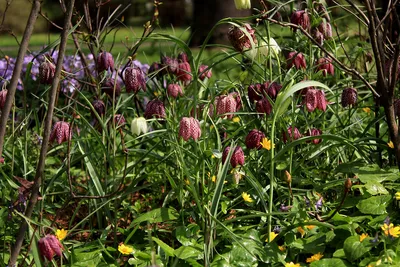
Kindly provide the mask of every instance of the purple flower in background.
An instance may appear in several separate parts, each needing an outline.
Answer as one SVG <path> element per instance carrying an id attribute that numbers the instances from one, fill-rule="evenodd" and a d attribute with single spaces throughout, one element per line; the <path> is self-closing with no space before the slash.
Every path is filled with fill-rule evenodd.
<path id="1" fill-rule="evenodd" d="M 317 211 L 321 208 L 322 208 L 323 204 L 323 202 L 322 204 L 323 199 L 321 196 L 317 202 L 316 201 L 315 207 Z"/>

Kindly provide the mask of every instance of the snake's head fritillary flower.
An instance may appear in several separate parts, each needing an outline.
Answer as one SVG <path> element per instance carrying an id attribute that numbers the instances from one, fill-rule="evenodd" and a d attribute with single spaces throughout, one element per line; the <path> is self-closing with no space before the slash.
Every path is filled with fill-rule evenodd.
<path id="1" fill-rule="evenodd" d="M 183 96 L 183 92 L 181 86 L 178 84 L 169 84 L 167 88 L 167 91 L 168 95 L 174 98 L 177 98 L 179 96 Z"/>
<path id="2" fill-rule="evenodd" d="M 106 70 L 110 70 L 114 69 L 114 62 L 112 54 L 104 51 L 99 54 L 97 58 L 97 69 L 99 73 L 100 73 Z"/>
<path id="3" fill-rule="evenodd" d="M 308 13 L 305 11 L 307 10 L 301 10 L 297 11 L 294 11 L 291 16 L 291 23 L 301 27 L 305 30 L 308 31 L 310 27 L 310 19 Z M 293 28 L 294 31 L 298 30 L 296 29 L 298 28 Z"/>
<path id="4" fill-rule="evenodd" d="M 165 108 L 163 102 L 157 99 L 155 99 L 150 101 L 149 101 L 146 106 L 144 117 L 147 119 L 150 119 L 154 117 L 159 119 L 163 119 L 166 117 Z"/>
<path id="5" fill-rule="evenodd" d="M 42 238 L 38 241 L 38 245 L 40 253 L 44 257 L 49 261 L 51 261 L 55 255 L 60 256 L 61 258 L 62 252 L 62 246 L 59 240 L 53 235 L 46 235 L 46 236 Z"/>
<path id="6" fill-rule="evenodd" d="M 105 93 L 112 98 L 114 95 L 115 93 L 115 97 L 119 96 L 121 93 L 121 88 L 118 82 L 111 78 L 108 78 L 102 83 L 101 90 Z"/>
<path id="7" fill-rule="evenodd" d="M 68 141 L 72 139 L 72 130 L 69 123 L 63 121 L 59 121 L 54 124 L 49 138 L 49 142 L 53 142 L 55 139 L 59 145 L 60 144 L 63 142 Z"/>
<path id="8" fill-rule="evenodd" d="M 182 52 L 178 55 L 178 62 L 188 62 L 188 57 L 186 53 Z"/>
<path id="9" fill-rule="evenodd" d="M 0 93 L 0 110 L 3 109 L 4 106 L 6 101 L 7 93 L 9 91 L 5 90 L 1 90 Z"/>
<path id="10" fill-rule="evenodd" d="M 100 117 L 104 115 L 106 110 L 106 108 L 104 102 L 101 100 L 94 100 L 92 104 L 92 105 L 94 109 L 98 114 Z M 92 116 L 95 116 L 93 113 Z"/>
<path id="11" fill-rule="evenodd" d="M 166 73 L 168 73 L 175 74 L 178 68 L 178 64 L 179 64 L 177 59 L 166 56 L 162 56 L 161 59 L 161 63 Z"/>
<path id="12" fill-rule="evenodd" d="M 115 114 L 114 117 L 114 121 L 116 126 L 119 127 L 117 126 L 121 126 L 125 125 L 126 121 L 123 115 L 121 114 Z"/>
<path id="13" fill-rule="evenodd" d="M 261 142 L 265 135 L 264 133 L 256 129 L 254 129 L 250 131 L 246 137 L 245 142 L 246 146 L 248 149 L 252 149 L 256 148 L 257 149 L 261 149 L 262 147 Z"/>
<path id="14" fill-rule="evenodd" d="M 314 128 L 313 128 L 307 132 L 307 136 L 317 136 L 322 135 L 322 130 Z M 311 141 L 315 144 L 319 144 L 322 140 L 323 139 L 314 139 Z"/>
<path id="15" fill-rule="evenodd" d="M 234 0 L 236 8 L 237 9 L 239 10 L 244 9 L 250 9 L 251 7 L 251 1 L 249 0 Z"/>
<path id="16" fill-rule="evenodd" d="M 212 74 L 212 70 L 207 68 L 210 68 L 206 65 L 201 65 L 199 68 L 198 74 L 201 81 L 205 80 L 205 78 L 211 78 Z"/>
<path id="17" fill-rule="evenodd" d="M 192 138 L 196 141 L 200 138 L 201 134 L 201 130 L 199 121 L 196 119 L 192 117 L 183 117 L 180 122 L 179 135 L 182 138 L 186 141 L 187 141 L 191 138 Z"/>
<path id="18" fill-rule="evenodd" d="M 44 62 L 40 64 L 39 69 L 39 77 L 40 83 L 45 84 L 52 84 L 55 74 L 55 68 L 54 64 L 48 61 L 44 61 Z"/>
<path id="19" fill-rule="evenodd" d="M 262 98 L 262 99 L 257 101 L 256 106 L 256 111 L 259 113 L 264 113 L 268 115 L 270 115 L 272 111 L 272 106 L 268 99 L 266 98 Z"/>
<path id="20" fill-rule="evenodd" d="M 297 140 L 298 139 L 302 137 L 302 136 L 300 132 L 297 127 L 290 126 L 289 128 L 288 126 L 287 132 L 283 132 L 283 142 L 286 143 L 288 139 L 291 141 Z M 288 133 L 288 137 L 287 135 Z"/>
<path id="21" fill-rule="evenodd" d="M 357 90 L 354 88 L 347 88 L 343 90 L 341 97 L 341 101 L 342 107 L 346 107 L 351 105 L 354 106 L 357 102 Z M 395 106 L 396 108 L 396 105 Z"/>
<path id="22" fill-rule="evenodd" d="M 332 37 L 332 28 L 330 23 L 325 20 L 323 20 L 318 27 L 318 30 L 322 33 L 325 40 L 331 39 Z"/>
<path id="23" fill-rule="evenodd" d="M 265 90 L 269 97 L 273 100 L 275 100 L 278 94 L 282 88 L 282 87 L 283 86 L 276 82 L 272 82 L 267 85 L 267 83 L 264 83 L 264 86 L 266 86 Z"/>
<path id="24" fill-rule="evenodd" d="M 255 30 L 249 25 L 251 24 L 244 24 L 243 27 L 238 27 L 234 26 L 229 29 L 228 33 L 228 37 L 232 45 L 237 51 L 242 53 L 245 50 L 247 50 L 253 47 L 257 42 L 255 34 Z M 248 38 L 250 37 L 251 39 Z"/>
<path id="25" fill-rule="evenodd" d="M 314 2 L 314 7 L 316 11 L 319 15 L 319 16 L 323 18 L 327 21 L 330 22 L 330 17 L 327 10 L 323 4 L 318 2 Z"/>
<path id="26" fill-rule="evenodd" d="M 324 36 L 322 32 L 317 28 L 313 28 L 311 31 L 311 33 L 313 37 L 318 44 L 323 45 L 324 40 Z"/>
<path id="27" fill-rule="evenodd" d="M 176 72 L 177 79 L 187 84 L 192 80 L 191 68 L 189 63 L 187 62 L 180 62 L 178 65 L 177 71 Z"/>
<path id="28" fill-rule="evenodd" d="M 321 70 L 323 75 L 323 76 L 327 76 L 327 74 L 334 75 L 334 66 L 332 63 L 332 59 L 327 57 L 321 57 L 323 58 L 319 58 L 316 63 L 317 67 L 316 70 L 319 71 Z"/>
<path id="29" fill-rule="evenodd" d="M 257 83 L 255 84 L 253 84 L 249 85 L 248 90 L 248 96 L 251 103 L 252 103 L 255 101 L 261 100 L 263 96 L 262 94 L 263 84 Z"/>
<path id="30" fill-rule="evenodd" d="M 227 115 L 225 116 L 229 119 L 232 119 L 234 115 L 233 113 L 237 111 L 238 110 L 237 105 L 238 104 L 236 100 L 232 94 L 227 94 L 229 95 L 223 95 L 218 97 L 216 101 L 216 111 L 218 115 L 223 115 L 227 113 L 232 113 Z"/>
<path id="31" fill-rule="evenodd" d="M 307 66 L 305 58 L 303 54 L 299 52 L 293 51 L 289 53 L 287 59 L 287 65 L 288 69 L 289 69 L 294 66 L 297 69 L 302 69 L 300 68 L 306 69 Z"/>
<path id="32" fill-rule="evenodd" d="M 136 93 L 140 90 L 146 91 L 146 83 L 145 76 L 143 72 L 140 68 L 136 67 L 127 67 L 124 73 L 125 74 L 124 81 L 126 87 L 126 91 L 129 93 L 132 92 Z"/>
<path id="33" fill-rule="evenodd" d="M 139 135 L 141 134 L 139 133 L 143 133 L 143 134 L 147 133 L 148 129 L 146 119 L 142 117 L 138 117 L 138 118 L 133 119 L 131 125 L 131 130 L 132 134 Z"/>
<path id="34" fill-rule="evenodd" d="M 322 111 L 325 111 L 328 104 L 328 102 L 325 97 L 325 93 L 321 90 L 313 89 L 308 89 L 305 95 L 304 100 L 305 105 L 308 112 L 313 112 L 316 108 Z"/>
<path id="35" fill-rule="evenodd" d="M 232 155 L 230 161 L 231 166 L 234 168 L 239 165 L 243 166 L 245 161 L 244 153 L 241 147 L 240 146 L 236 146 Z M 229 146 L 225 148 L 225 149 L 222 156 L 222 160 L 223 164 L 225 162 L 231 148 L 230 146 Z"/>

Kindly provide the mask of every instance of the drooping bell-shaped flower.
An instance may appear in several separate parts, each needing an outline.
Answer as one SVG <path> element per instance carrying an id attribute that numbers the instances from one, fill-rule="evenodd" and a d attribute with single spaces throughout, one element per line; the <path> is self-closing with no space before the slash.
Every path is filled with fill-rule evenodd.
<path id="1" fill-rule="evenodd" d="M 127 67 L 124 73 L 125 74 L 124 81 L 126 87 L 126 91 L 129 93 L 131 92 L 136 93 L 140 90 L 146 91 L 146 83 L 145 76 L 142 70 L 138 67 Z"/>
<path id="2" fill-rule="evenodd" d="M 270 115 L 272 111 L 272 107 L 273 108 L 271 104 L 267 98 L 262 98 L 262 99 L 257 101 L 256 104 L 256 111 L 259 113 L 264 113 L 268 115 Z"/>
<path id="3" fill-rule="evenodd" d="M 212 70 L 207 68 L 209 67 L 206 65 L 201 65 L 199 68 L 198 74 L 201 81 L 205 80 L 205 78 L 211 78 L 212 74 Z"/>
<path id="4" fill-rule="evenodd" d="M 305 105 L 308 112 L 313 112 L 316 108 L 322 111 L 325 111 L 328 103 L 328 101 L 326 100 L 324 92 L 322 90 L 312 89 L 308 89 L 305 95 L 304 100 Z"/>
<path id="5" fill-rule="evenodd" d="M 242 52 L 245 50 L 252 48 L 257 42 L 255 34 L 255 30 L 248 24 L 244 24 L 243 27 L 238 27 L 234 26 L 229 29 L 228 33 L 228 37 L 232 45 L 238 52 Z M 248 38 L 251 37 L 251 39 Z"/>
<path id="6" fill-rule="evenodd" d="M 296 127 L 290 126 L 289 128 L 288 126 L 287 132 L 283 132 L 283 140 L 285 144 L 287 141 L 288 140 L 293 141 L 298 139 L 302 137 L 301 133 L 300 132 Z"/>
<path id="7" fill-rule="evenodd" d="M 178 68 L 178 60 L 174 58 L 171 58 L 167 56 L 162 56 L 161 59 L 161 64 L 163 67 L 165 71 L 165 73 L 175 74 Z"/>
<path id="8" fill-rule="evenodd" d="M 92 105 L 93 107 L 100 117 L 104 115 L 106 110 L 104 102 L 101 100 L 94 100 L 92 103 Z M 94 114 L 91 115 L 95 116 Z"/>
<path id="9" fill-rule="evenodd" d="M 318 44 L 323 45 L 324 41 L 324 36 L 322 32 L 317 28 L 313 28 L 311 31 L 311 33 L 313 37 L 316 41 Z"/>
<path id="10" fill-rule="evenodd" d="M 6 101 L 7 93 L 9 91 L 5 90 L 1 90 L 0 93 L 0 111 L 2 110 L 4 106 Z"/>
<path id="11" fill-rule="evenodd" d="M 328 40 L 332 38 L 332 28 L 330 23 L 325 20 L 323 20 L 318 27 L 318 30 L 322 33 L 325 40 Z"/>
<path id="12" fill-rule="evenodd" d="M 191 69 L 190 64 L 187 62 L 181 62 L 178 64 L 178 68 L 176 72 L 176 75 L 178 79 L 186 84 L 190 82 L 192 80 Z"/>
<path id="13" fill-rule="evenodd" d="M 257 84 L 253 84 L 249 85 L 248 90 L 248 96 L 251 103 L 252 103 L 255 101 L 257 101 L 263 98 L 262 91 L 263 85 L 259 83 L 255 83 Z"/>
<path id="14" fill-rule="evenodd" d="M 142 117 L 138 117 L 138 118 L 133 119 L 131 125 L 131 130 L 132 134 L 136 135 L 140 135 L 140 133 L 144 133 L 143 134 L 147 133 L 148 129 L 146 119 Z"/>
<path id="15" fill-rule="evenodd" d="M 178 62 L 188 62 L 188 57 L 186 53 L 182 52 L 180 54 L 179 52 L 178 58 Z"/>
<path id="16" fill-rule="evenodd" d="M 323 58 L 319 58 L 316 63 L 317 67 L 317 71 L 323 70 L 322 71 L 323 76 L 327 76 L 327 74 L 334 75 L 334 66 L 332 63 L 332 59 L 327 57 L 321 57 Z"/>
<path id="17" fill-rule="evenodd" d="M 39 69 L 39 77 L 40 83 L 45 84 L 52 84 L 55 74 L 55 68 L 54 64 L 48 61 L 44 61 L 44 62 L 40 64 Z"/>
<path id="18" fill-rule="evenodd" d="M 183 92 L 181 86 L 178 84 L 169 84 L 167 88 L 167 91 L 168 95 L 174 98 L 177 98 L 179 96 L 183 96 Z"/>
<path id="19" fill-rule="evenodd" d="M 243 166 L 245 161 L 244 153 L 241 147 L 240 146 L 236 146 L 231 157 L 230 162 L 231 166 L 234 168 L 239 165 Z M 225 149 L 222 156 L 222 162 L 224 163 L 226 160 L 228 156 L 231 147 L 229 146 L 225 148 Z"/>
<path id="20" fill-rule="evenodd" d="M 120 126 L 121 126 L 125 125 L 126 121 L 126 120 L 122 114 L 115 114 L 114 117 L 114 122 L 117 127 Z"/>
<path id="21" fill-rule="evenodd" d="M 297 11 L 294 11 L 291 16 L 291 23 L 301 27 L 305 30 L 308 31 L 310 27 L 310 19 L 308 13 L 305 11 L 307 10 L 301 10 Z M 298 29 L 294 28 L 294 32 L 295 31 Z"/>
<path id="22" fill-rule="evenodd" d="M 237 111 L 237 102 L 233 95 L 229 94 L 227 95 L 223 95 L 218 97 L 216 101 L 216 110 L 218 115 L 222 115 L 228 113 L 233 113 Z M 235 115 L 233 114 L 228 114 L 225 116 L 229 119 L 233 119 L 231 118 Z"/>
<path id="23" fill-rule="evenodd" d="M 179 135 L 182 138 L 186 141 L 187 141 L 191 138 L 192 138 L 196 141 L 200 138 L 201 134 L 201 130 L 199 121 L 196 119 L 192 117 L 183 117 L 180 122 Z"/>
<path id="24" fill-rule="evenodd" d="M 49 140 L 50 143 L 56 140 L 58 144 L 61 144 L 63 142 L 68 141 L 72 139 L 72 130 L 69 123 L 63 121 L 59 121 L 54 124 L 50 135 Z"/>
<path id="25" fill-rule="evenodd" d="M 157 99 L 156 99 L 149 101 L 146 106 L 144 117 L 147 119 L 156 118 L 160 119 L 164 119 L 166 117 L 165 108 L 163 102 Z"/>
<path id="26" fill-rule="evenodd" d="M 257 149 L 261 149 L 262 147 L 261 142 L 265 135 L 264 133 L 256 129 L 254 129 L 250 131 L 246 137 L 245 142 L 246 146 L 248 149 L 252 149 L 256 148 Z"/>
<path id="27" fill-rule="evenodd" d="M 273 100 L 275 100 L 278 94 L 282 88 L 282 87 L 283 86 L 276 82 L 271 82 L 273 83 L 269 83 L 267 87 L 265 89 L 268 96 Z M 263 85 L 266 86 L 266 84 Z"/>
<path id="28" fill-rule="evenodd" d="M 354 106 L 357 102 L 357 90 L 354 88 L 347 88 L 342 91 L 341 100 L 342 107 L 346 107 L 352 105 Z"/>
<path id="29" fill-rule="evenodd" d="M 51 261 L 55 255 L 62 257 L 62 246 L 59 240 L 53 235 L 46 235 L 45 237 L 41 238 L 38 242 L 39 253 L 49 261 Z"/>
<path id="30" fill-rule="evenodd" d="M 99 73 L 100 73 L 106 70 L 113 70 L 114 68 L 114 62 L 112 54 L 104 51 L 99 54 L 97 58 L 97 69 Z"/>
<path id="31" fill-rule="evenodd" d="M 306 69 L 307 66 L 305 58 L 303 54 L 299 52 L 293 51 L 288 54 L 287 61 L 287 65 L 288 69 L 289 69 L 294 66 L 295 66 L 296 69 L 302 69 L 300 68 Z"/>
<path id="32" fill-rule="evenodd" d="M 313 128 L 308 131 L 307 131 L 306 135 L 309 136 L 317 136 L 322 135 L 322 131 L 319 129 Z M 315 144 L 319 144 L 322 140 L 323 139 L 314 139 L 311 141 Z M 309 140 L 308 142 L 310 142 Z"/>
<path id="33" fill-rule="evenodd" d="M 101 90 L 109 96 L 112 97 L 114 96 L 114 91 L 115 93 L 115 97 L 119 96 L 121 93 L 121 88 L 118 82 L 111 78 L 108 78 L 102 83 Z"/>
<path id="34" fill-rule="evenodd" d="M 244 9 L 250 9 L 251 7 L 251 1 L 249 0 L 234 0 L 236 8 L 237 9 L 239 10 Z"/>

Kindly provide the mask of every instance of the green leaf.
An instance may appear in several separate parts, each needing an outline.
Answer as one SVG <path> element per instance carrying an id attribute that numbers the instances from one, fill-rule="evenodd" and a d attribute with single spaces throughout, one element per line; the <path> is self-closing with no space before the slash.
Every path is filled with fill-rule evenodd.
<path id="1" fill-rule="evenodd" d="M 310 264 L 310 267 L 350 267 L 354 266 L 341 259 L 332 258 L 326 259 L 322 259 L 318 261 L 315 261 Z"/>
<path id="2" fill-rule="evenodd" d="M 83 252 L 79 253 L 75 252 L 71 255 L 73 264 L 70 266 L 77 267 L 97 267 L 102 259 L 102 255 L 100 251 L 96 251 L 92 252 Z"/>
<path id="3" fill-rule="evenodd" d="M 190 258 L 199 259 L 203 258 L 203 248 L 201 245 L 198 245 L 194 246 L 182 246 L 177 249 L 174 251 L 174 255 L 179 258 L 184 260 Z"/>
<path id="4" fill-rule="evenodd" d="M 168 256 L 174 256 L 174 249 L 165 243 L 161 240 L 155 237 L 152 237 L 153 241 L 159 245 Z"/>
<path id="5" fill-rule="evenodd" d="M 359 236 L 349 236 L 345 241 L 343 247 L 346 258 L 350 261 L 354 261 L 358 259 L 371 249 L 371 247 L 369 247 L 365 246 L 365 242 L 360 242 Z"/>
<path id="6" fill-rule="evenodd" d="M 140 216 L 133 221 L 133 224 L 137 224 L 146 221 L 150 223 L 157 223 L 167 221 L 175 220 L 177 219 L 179 215 L 177 211 L 175 209 L 171 208 L 159 208 L 148 212 Z"/>
<path id="7" fill-rule="evenodd" d="M 367 214 L 379 215 L 387 213 L 386 212 L 386 208 L 389 204 L 391 200 L 391 196 L 389 195 L 385 195 L 383 196 L 374 196 L 367 199 L 361 200 L 356 206 L 362 213 Z"/>
<path id="8" fill-rule="evenodd" d="M 364 186 L 366 188 L 367 192 L 371 194 L 372 195 L 385 194 L 383 195 L 389 194 L 389 193 L 382 184 L 378 183 L 371 182 L 367 182 Z"/>
<path id="9" fill-rule="evenodd" d="M 213 262 L 212 261 L 211 267 L 230 267 L 234 266 L 247 267 L 253 267 L 258 266 L 257 261 L 258 260 L 241 247 L 234 244 L 233 248 L 230 252 L 220 255 L 216 256 Z"/>
<path id="10" fill-rule="evenodd" d="M 176 230 L 176 237 L 179 242 L 184 246 L 187 246 L 196 244 L 197 237 L 197 233 L 200 229 L 201 228 L 197 225 L 189 225 L 188 227 L 182 226 L 177 227 Z"/>
<path id="11" fill-rule="evenodd" d="M 347 257 L 345 255 L 345 253 L 343 249 L 339 249 L 335 251 L 333 255 L 333 257 L 338 258 L 343 258 Z"/>
<path id="12" fill-rule="evenodd" d="M 399 179 L 400 177 L 398 171 L 397 171 L 393 169 L 385 170 L 379 168 L 379 166 L 375 165 L 371 165 L 363 167 L 362 167 L 354 171 L 359 175 L 357 175 L 359 179 L 362 183 L 366 183 L 370 182 L 375 183 L 381 183 L 384 181 L 395 181 Z"/>

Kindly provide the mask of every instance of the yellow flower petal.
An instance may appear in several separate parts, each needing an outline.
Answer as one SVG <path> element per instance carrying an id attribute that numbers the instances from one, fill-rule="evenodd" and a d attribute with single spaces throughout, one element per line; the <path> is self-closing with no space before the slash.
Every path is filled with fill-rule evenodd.
<path id="1" fill-rule="evenodd" d="M 55 234 L 57 238 L 57 239 L 61 241 L 62 240 L 67 236 L 68 231 L 63 229 L 57 229 Z"/>
<path id="2" fill-rule="evenodd" d="M 132 254 L 134 250 L 133 249 L 133 248 L 122 243 L 120 243 L 118 247 L 118 251 L 123 254 L 126 255 Z"/>
<path id="3" fill-rule="evenodd" d="M 388 236 L 396 238 L 400 236 L 400 226 L 394 226 L 393 223 L 388 224 L 390 225 L 384 224 L 381 228 L 384 232 L 385 235 Z"/>
<path id="4" fill-rule="evenodd" d="M 269 150 L 271 150 L 272 146 L 272 144 L 271 140 L 268 140 L 268 138 L 264 137 L 260 143 L 263 148 Z M 275 144 L 273 146 L 275 149 Z"/>
<path id="5" fill-rule="evenodd" d="M 300 225 L 297 229 L 298 231 L 301 235 L 303 237 L 305 233 L 305 231 Z"/>
<path id="6" fill-rule="evenodd" d="M 240 122 L 240 118 L 239 117 L 235 117 L 231 120 L 235 123 L 239 123 Z"/>
<path id="7" fill-rule="evenodd" d="M 396 200 L 400 200 L 400 192 L 396 192 L 395 196 Z"/>
<path id="8" fill-rule="evenodd" d="M 296 264 L 292 262 L 288 263 L 287 264 L 286 262 L 285 267 L 300 267 L 300 264 L 298 263 Z"/>
<path id="9" fill-rule="evenodd" d="M 318 261 L 323 257 L 323 253 L 322 255 L 319 251 L 319 253 L 315 254 L 312 256 L 306 259 L 306 262 L 309 263 L 316 261 Z"/>
<path id="10" fill-rule="evenodd" d="M 364 233 L 359 237 L 359 241 L 361 242 L 370 235 Z"/>
<path id="11" fill-rule="evenodd" d="M 271 233 L 270 231 L 269 237 L 270 241 L 272 241 L 279 235 L 277 234 L 276 233 L 272 231 Z M 266 242 L 268 242 L 268 238 L 267 237 Z"/>
<path id="12" fill-rule="evenodd" d="M 371 110 L 370 108 L 366 107 L 362 109 L 364 110 L 363 111 L 367 113 L 368 114 L 370 114 Z"/>
<path id="13" fill-rule="evenodd" d="M 250 195 L 245 192 L 242 193 L 242 198 L 243 198 L 245 202 L 250 202 L 250 203 L 254 201 L 250 196 Z"/>
<path id="14" fill-rule="evenodd" d="M 388 147 L 392 149 L 394 148 L 394 145 L 392 141 L 391 140 L 388 144 L 387 142 Z"/>

